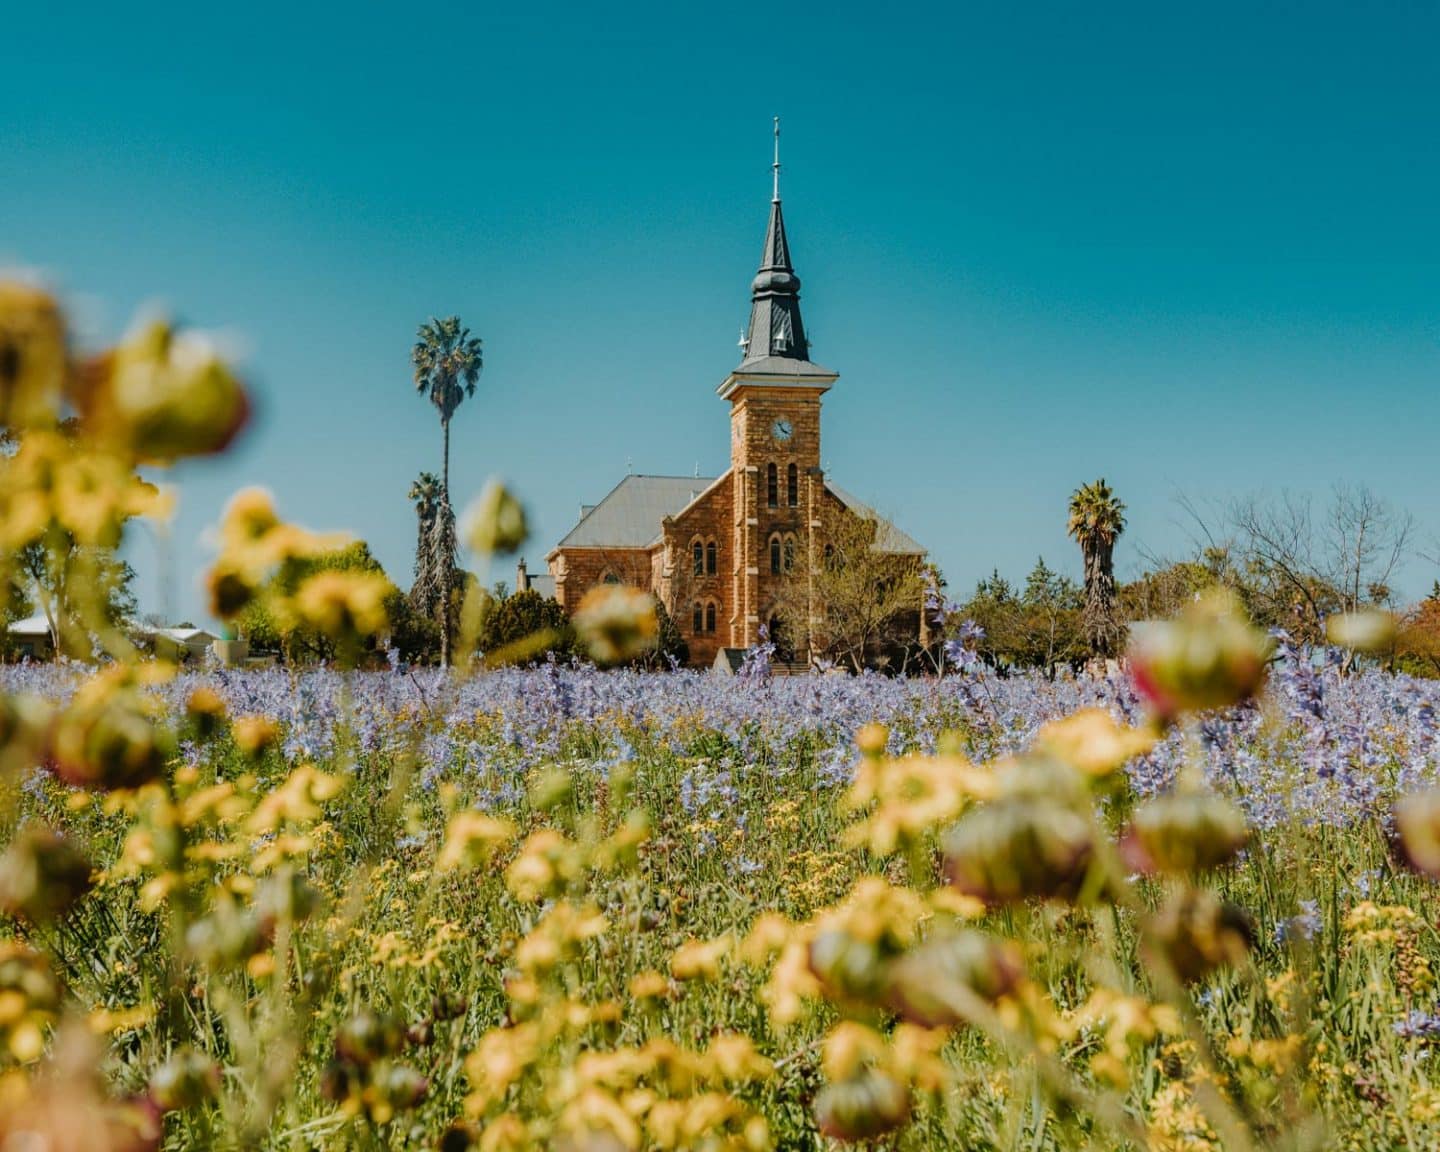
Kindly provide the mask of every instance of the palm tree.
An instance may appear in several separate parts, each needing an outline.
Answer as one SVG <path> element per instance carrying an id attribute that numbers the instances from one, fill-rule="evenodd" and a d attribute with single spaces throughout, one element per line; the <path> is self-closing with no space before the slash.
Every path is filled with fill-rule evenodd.
<path id="1" fill-rule="evenodd" d="M 462 401 L 468 396 L 473 396 L 483 365 L 482 340 L 473 336 L 456 315 L 442 320 L 433 318 L 419 327 L 411 355 L 417 391 L 426 394 L 439 413 L 443 435 L 443 448 L 441 486 L 448 492 L 449 433 L 450 421 Z"/>
<path id="2" fill-rule="evenodd" d="M 465 397 L 473 395 L 483 366 L 482 341 L 464 326 L 457 315 L 442 320 L 433 318 L 419 327 L 411 355 L 416 389 L 427 396 L 439 413 L 443 432 L 442 471 L 438 496 L 427 535 L 427 571 L 421 585 L 421 596 L 432 597 L 439 613 L 442 665 L 448 665 L 451 618 L 450 604 L 455 552 L 454 518 L 448 495 L 448 473 L 451 419 Z"/>
<path id="3" fill-rule="evenodd" d="M 1070 498 L 1067 532 L 1081 547 L 1084 565 L 1085 602 L 1083 612 L 1083 623 L 1087 642 L 1094 657 L 1102 658 L 1112 656 L 1118 650 L 1122 629 L 1116 617 L 1116 590 L 1113 572 L 1113 546 L 1125 528 L 1124 507 L 1103 478 L 1078 488 Z"/>
<path id="4" fill-rule="evenodd" d="M 440 502 L 441 482 L 433 473 L 421 472 L 410 487 L 408 498 L 415 504 L 418 523 L 413 582 L 411 592 L 411 599 L 416 608 L 428 615 L 433 609 L 434 594 L 437 585 L 430 543 L 432 526 Z"/>

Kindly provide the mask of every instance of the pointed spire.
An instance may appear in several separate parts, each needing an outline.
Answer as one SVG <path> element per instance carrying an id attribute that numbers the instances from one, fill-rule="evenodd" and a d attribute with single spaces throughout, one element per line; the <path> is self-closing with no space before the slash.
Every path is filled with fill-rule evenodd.
<path id="1" fill-rule="evenodd" d="M 792 266 L 779 192 L 779 116 L 774 118 L 773 197 L 759 270 L 752 284 L 752 312 L 747 336 L 742 341 L 742 362 L 772 357 L 808 361 L 808 346 L 799 307 L 799 291 L 801 283 Z"/>
<path id="2" fill-rule="evenodd" d="M 779 188 L 780 161 L 779 156 L 780 126 L 780 119 L 777 114 L 774 118 L 774 152 L 773 173 L 773 190 L 772 201 L 778 203 L 780 199 Z"/>

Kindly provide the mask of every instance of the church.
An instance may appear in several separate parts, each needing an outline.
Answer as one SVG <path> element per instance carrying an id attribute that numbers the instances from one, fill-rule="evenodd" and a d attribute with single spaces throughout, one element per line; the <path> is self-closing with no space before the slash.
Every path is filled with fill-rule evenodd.
<path id="1" fill-rule="evenodd" d="M 666 607 L 685 640 L 694 667 L 735 661 L 738 653 L 757 644 L 763 627 L 791 661 L 808 663 L 807 637 L 780 637 L 775 608 L 781 586 L 798 566 L 808 572 L 826 552 L 822 529 L 826 512 L 842 507 L 875 522 L 875 549 L 921 561 L 926 553 L 918 543 L 831 483 L 821 468 L 821 399 L 837 381 L 839 373 L 812 362 L 800 305 L 801 281 L 794 270 L 779 191 L 779 125 L 776 119 L 773 193 L 759 270 L 752 283 L 749 325 L 741 340 L 742 360 L 717 387 L 730 412 L 730 469 L 716 478 L 628 475 L 597 504 L 582 506 L 579 521 L 546 557 L 550 579 L 519 573 L 522 584 L 551 594 L 570 613 L 587 590 L 600 583 L 621 583 L 649 589 Z M 924 614 L 916 604 L 915 628 L 924 631 Z M 812 622 L 825 606 L 811 602 L 808 613 Z"/>

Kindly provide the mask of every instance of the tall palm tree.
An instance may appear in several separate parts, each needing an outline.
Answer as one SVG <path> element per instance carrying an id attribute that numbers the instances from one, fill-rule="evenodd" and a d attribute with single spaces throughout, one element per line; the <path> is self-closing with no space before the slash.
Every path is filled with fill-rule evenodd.
<path id="1" fill-rule="evenodd" d="M 433 591 L 441 637 L 441 663 L 448 666 L 452 616 L 450 605 L 455 553 L 454 517 L 448 495 L 448 473 L 450 442 L 450 421 L 465 397 L 473 396 L 483 365 L 482 341 L 465 327 L 457 315 L 442 319 L 433 318 L 419 327 L 411 355 L 417 391 L 427 396 L 440 415 L 443 438 L 442 470 L 439 493 L 428 535 L 429 571 L 421 592 L 428 597 Z"/>
<path id="2" fill-rule="evenodd" d="M 1118 649 L 1122 633 L 1116 611 L 1116 590 L 1113 572 L 1113 551 L 1115 542 L 1125 529 L 1124 507 L 1103 478 L 1078 488 L 1070 498 L 1067 532 L 1081 547 L 1084 566 L 1085 602 L 1083 612 L 1083 623 L 1087 642 L 1093 656 L 1101 658 L 1112 656 Z"/>
<path id="3" fill-rule="evenodd" d="M 415 504 L 418 523 L 414 570 L 411 598 L 417 609 L 428 614 L 432 611 L 434 596 L 437 586 L 431 546 L 431 532 L 441 493 L 441 482 L 435 474 L 422 471 L 411 486 L 407 497 Z"/>
<path id="4" fill-rule="evenodd" d="M 450 437 L 450 421 L 465 397 L 473 396 L 483 365 L 482 340 L 472 335 L 456 315 L 442 320 L 433 318 L 419 327 L 411 355 L 417 391 L 425 394 L 438 411 L 442 427 L 443 447 L 441 484 L 448 494 L 448 472 Z"/>

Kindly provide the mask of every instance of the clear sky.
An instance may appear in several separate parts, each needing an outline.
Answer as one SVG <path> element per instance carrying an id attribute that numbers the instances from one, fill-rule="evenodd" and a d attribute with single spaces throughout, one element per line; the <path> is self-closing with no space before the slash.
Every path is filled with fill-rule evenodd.
<path id="1" fill-rule="evenodd" d="M 1432 4 L 618 4 L 310 5 L 10 5 L 0 86 L 0 264 L 40 270 L 69 299 L 85 342 L 114 339 L 146 303 L 168 303 L 188 322 L 234 335 L 258 394 L 260 418 L 231 458 L 182 468 L 172 615 L 199 616 L 203 534 L 235 487 L 260 481 L 299 522 L 363 535 L 401 586 L 408 584 L 415 532 L 408 483 L 440 462 L 439 421 L 412 387 L 407 354 L 419 321 L 456 312 L 486 341 L 486 371 L 455 419 L 451 483 L 459 507 L 495 472 L 523 494 L 534 518 L 531 566 L 626 471 L 715 475 L 728 464 L 727 411 L 713 391 L 734 362 L 768 210 L 771 115 L 783 116 L 783 196 L 815 359 L 842 374 L 826 401 L 823 454 L 832 476 L 925 543 L 961 593 L 993 567 L 1020 579 L 1038 554 L 1078 575 L 1064 527 L 1066 496 L 1078 484 L 1104 474 L 1131 508 L 1116 564 L 1133 573 L 1140 549 L 1178 550 L 1175 491 L 1204 501 L 1264 487 L 1324 491 L 1336 479 L 1364 483 L 1417 514 L 1427 544 L 1440 532 L 1440 90 L 1440 8 Z M 151 542 L 135 546 L 144 609 L 163 608 Z M 1413 562 L 1401 585 L 1412 596 L 1429 588 L 1431 564 Z"/>

